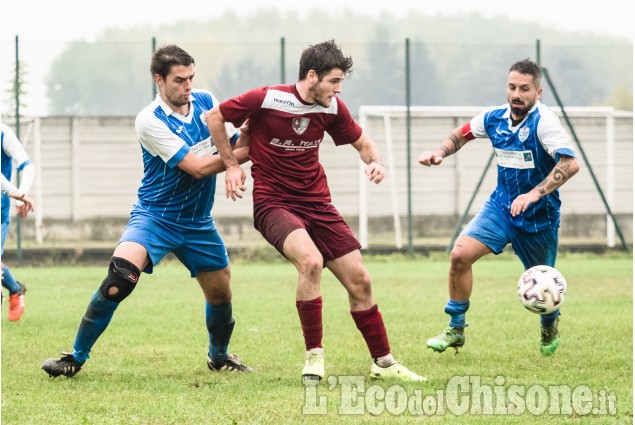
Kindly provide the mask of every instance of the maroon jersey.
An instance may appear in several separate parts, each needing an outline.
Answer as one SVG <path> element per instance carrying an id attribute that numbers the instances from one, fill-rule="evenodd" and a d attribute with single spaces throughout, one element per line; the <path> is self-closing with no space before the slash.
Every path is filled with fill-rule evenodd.
<path id="1" fill-rule="evenodd" d="M 318 150 L 326 131 L 337 145 L 351 144 L 361 138 L 362 130 L 354 121 L 344 103 L 337 98 L 333 98 L 329 107 L 325 108 L 316 104 L 308 104 L 301 99 L 295 85 L 278 85 L 253 89 L 241 95 L 221 103 L 219 107 L 223 117 L 227 121 L 239 126 L 248 118 L 250 119 L 250 145 L 249 158 L 252 162 L 251 173 L 254 180 L 253 202 L 260 202 L 273 198 L 277 200 L 294 201 L 331 202 L 331 197 L 323 167 L 319 162 Z"/>

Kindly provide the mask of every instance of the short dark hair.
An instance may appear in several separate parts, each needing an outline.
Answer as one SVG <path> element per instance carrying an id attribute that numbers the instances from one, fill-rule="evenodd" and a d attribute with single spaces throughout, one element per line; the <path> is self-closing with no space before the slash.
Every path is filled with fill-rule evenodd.
<path id="1" fill-rule="evenodd" d="M 515 71 L 521 74 L 530 75 L 533 77 L 533 82 L 537 88 L 541 86 L 542 74 L 541 68 L 538 64 L 532 61 L 528 58 L 524 59 L 515 63 L 510 67 L 509 72 Z"/>
<path id="2" fill-rule="evenodd" d="M 304 80 L 310 70 L 314 70 L 317 74 L 319 79 L 336 68 L 341 69 L 347 77 L 352 71 L 352 57 L 345 57 L 333 40 L 329 40 L 315 45 L 310 46 L 302 52 L 299 65 L 299 80 Z"/>
<path id="3" fill-rule="evenodd" d="M 188 66 L 195 63 L 194 58 L 181 48 L 175 45 L 166 45 L 161 47 L 153 54 L 151 62 L 150 69 L 152 76 L 157 74 L 165 79 L 170 72 L 173 66 L 179 65 Z"/>

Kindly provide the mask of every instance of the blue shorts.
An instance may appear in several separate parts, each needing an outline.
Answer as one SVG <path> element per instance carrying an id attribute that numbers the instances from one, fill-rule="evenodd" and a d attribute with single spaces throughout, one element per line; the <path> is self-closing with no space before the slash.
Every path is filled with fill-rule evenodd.
<path id="1" fill-rule="evenodd" d="M 225 245 L 212 220 L 202 224 L 187 225 L 163 220 L 142 210 L 136 208 L 131 212 L 131 217 L 118 243 L 126 241 L 139 243 L 147 250 L 150 261 L 147 267 L 143 271 L 149 274 L 153 273 L 153 267 L 159 263 L 167 254 L 172 253 L 181 261 L 190 272 L 192 277 L 196 277 L 199 273 L 224 269 L 229 265 L 229 259 Z"/>
<path id="2" fill-rule="evenodd" d="M 525 232 L 512 224 L 510 214 L 497 210 L 488 200 L 477 215 L 472 219 L 460 234 L 469 236 L 483 243 L 497 255 L 501 253 L 507 244 L 511 244 L 514 251 L 527 269 L 536 265 L 547 265 L 555 268 L 558 244 L 558 230 L 549 228 L 536 233 Z"/>

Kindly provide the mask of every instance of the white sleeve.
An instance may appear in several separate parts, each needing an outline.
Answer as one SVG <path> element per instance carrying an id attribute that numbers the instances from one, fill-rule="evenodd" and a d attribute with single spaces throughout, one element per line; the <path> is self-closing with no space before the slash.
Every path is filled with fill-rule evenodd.
<path id="1" fill-rule="evenodd" d="M 31 161 L 23 146 L 18 139 L 15 134 L 10 127 L 5 124 L 0 123 L 2 133 L 4 133 L 3 144 L 3 149 L 7 156 L 13 159 L 17 168 L 19 169 L 24 166 L 26 162 Z"/>
<path id="2" fill-rule="evenodd" d="M 30 163 L 24 167 L 20 172 L 20 185 L 19 190 L 24 193 L 28 194 L 31 188 L 34 181 L 35 173 L 35 169 L 34 164 Z"/>
<path id="3" fill-rule="evenodd" d="M 487 136 L 485 129 L 484 122 L 485 112 L 481 112 L 476 116 L 471 119 L 470 124 L 470 133 L 476 138 L 483 138 Z"/>
<path id="4" fill-rule="evenodd" d="M 4 194 L 9 195 L 13 192 L 17 190 L 18 190 L 4 175 L 0 173 L 1 188 L 1 192 Z"/>
<path id="5" fill-rule="evenodd" d="M 20 173 L 20 185 L 19 190 L 24 193 L 28 193 L 33 183 L 35 174 L 35 168 L 24 148 L 13 131 L 5 124 L 0 124 L 2 133 L 4 133 L 3 144 L 3 149 L 7 156 L 11 158 L 15 163 L 18 173 Z"/>
<path id="6" fill-rule="evenodd" d="M 487 113 L 493 110 L 500 108 L 501 107 L 490 107 L 484 110 L 470 120 L 470 132 L 474 138 L 488 138 L 489 136 L 486 131 L 485 126 L 485 117 Z"/>
<path id="7" fill-rule="evenodd" d="M 547 107 L 540 108 L 540 119 L 538 123 L 537 130 L 538 138 L 546 151 L 554 158 L 559 154 L 564 154 L 575 157 L 575 150 L 572 141 L 564 128 L 561 124 L 557 115 Z"/>
<path id="8" fill-rule="evenodd" d="M 153 156 L 160 156 L 164 162 L 168 163 L 171 158 L 185 145 L 184 141 L 170 130 L 163 122 L 150 113 L 143 111 L 136 117 L 135 126 L 137 136 L 142 146 Z"/>

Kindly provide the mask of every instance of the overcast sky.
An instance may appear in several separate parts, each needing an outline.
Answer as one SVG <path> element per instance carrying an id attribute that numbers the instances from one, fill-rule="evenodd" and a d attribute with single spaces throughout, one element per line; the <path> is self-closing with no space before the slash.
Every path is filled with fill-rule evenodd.
<path id="1" fill-rule="evenodd" d="M 477 12 L 488 17 L 496 16 L 513 21 L 527 21 L 565 31 L 581 31 L 627 38 L 632 41 L 635 31 L 635 3 L 631 0 L 604 0 L 584 3 L 567 0 L 531 0 L 524 2 L 505 0 L 342 0 L 322 3 L 304 0 L 187 0 L 182 2 L 159 0 L 109 0 L 96 2 L 88 0 L 1 0 L 0 8 L 0 84 L 5 87 L 13 70 L 15 35 L 19 36 L 22 46 L 44 46 L 38 50 L 22 48 L 20 57 L 28 66 L 30 84 L 24 114 L 41 115 L 46 111 L 44 79 L 52 61 L 69 41 L 91 41 L 105 29 L 119 28 L 126 29 L 138 26 L 161 25 L 183 20 L 205 21 L 222 14 L 230 9 L 239 14 L 253 14 L 263 8 L 271 8 L 303 14 L 319 6 L 321 10 L 339 14 L 346 10 L 378 16 L 389 13 L 400 17 L 415 11 L 427 15 L 446 15 Z M 328 26 L 328 22 L 317 22 L 314 24 Z M 46 42 L 33 44 L 28 42 Z"/>
<path id="2" fill-rule="evenodd" d="M 7 0 L 0 7 L 0 39 L 6 40 L 17 35 L 26 40 L 57 40 L 64 41 L 84 39 L 89 40 L 103 29 L 117 27 L 128 28 L 136 25 L 163 24 L 184 19 L 204 20 L 221 14 L 229 9 L 248 14 L 253 13 L 259 8 L 275 8 L 302 13 L 319 5 L 322 10 L 332 10 L 335 14 L 344 9 L 375 14 L 390 12 L 400 17 L 413 10 L 428 14 L 448 14 L 466 12 L 479 12 L 487 16 L 503 15 L 511 20 L 533 21 L 567 31 L 588 31 L 633 38 L 635 9 L 634 0 L 609 0 L 578 2 L 567 0 L 531 0 L 523 2 L 504 0 L 343 0 L 332 2 L 320 2 L 301 0 L 188 0 L 183 2 L 154 0 L 111 0 L 94 2 L 87 0 L 21 0 L 17 1 Z"/>

